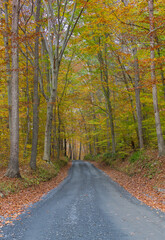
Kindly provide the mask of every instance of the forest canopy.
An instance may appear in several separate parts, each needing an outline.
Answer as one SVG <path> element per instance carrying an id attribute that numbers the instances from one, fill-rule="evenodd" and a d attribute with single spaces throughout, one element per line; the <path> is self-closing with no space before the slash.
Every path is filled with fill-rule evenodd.
<path id="1" fill-rule="evenodd" d="M 164 136 L 165 132 L 165 83 L 164 70 L 165 50 L 164 46 L 165 40 L 165 28 L 164 1 L 159 0 L 155 1 L 151 0 L 140 1 L 134 0 L 115 1 L 111 0 L 59 0 L 55 1 L 49 0 L 3 0 L 0 4 L 0 94 L 0 153 L 1 157 L 0 166 L 9 166 L 6 175 L 10 177 L 20 176 L 19 165 L 28 163 L 34 171 L 40 158 L 50 163 L 64 156 L 70 159 L 83 159 L 86 155 L 95 156 L 103 153 L 124 158 L 128 153 L 137 149 L 157 148 L 160 156 L 165 154 Z"/>

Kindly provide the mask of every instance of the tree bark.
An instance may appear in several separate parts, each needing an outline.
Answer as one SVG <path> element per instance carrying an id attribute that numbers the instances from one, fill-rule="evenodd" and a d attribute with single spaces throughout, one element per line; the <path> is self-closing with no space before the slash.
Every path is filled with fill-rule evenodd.
<path id="1" fill-rule="evenodd" d="M 82 145 L 80 141 L 79 151 L 79 155 L 78 160 L 81 160 L 81 155 Z"/>
<path id="2" fill-rule="evenodd" d="M 50 162 L 51 152 L 51 139 L 52 127 L 53 111 L 53 105 L 55 101 L 55 96 L 51 96 L 51 97 L 48 102 L 47 105 L 47 117 L 45 131 L 45 136 L 44 147 L 44 151 L 43 160 L 48 161 L 46 162 Z"/>
<path id="3" fill-rule="evenodd" d="M 27 146 L 29 138 L 30 132 L 30 105 L 29 107 L 30 102 L 29 87 L 28 71 L 28 56 L 27 43 L 26 46 L 26 56 L 27 54 L 26 61 L 26 73 L 25 71 L 26 75 L 26 89 L 27 105 L 27 112 L 26 117 L 27 115 L 27 121 L 26 138 L 25 142 L 24 149 L 23 157 L 25 158 L 27 153 Z"/>
<path id="4" fill-rule="evenodd" d="M 165 80 L 163 68 L 163 63 L 159 63 L 160 67 L 160 72 L 162 83 L 163 91 L 164 99 L 165 101 Z M 158 47 L 157 52 L 160 59 L 161 56 L 161 52 L 160 47 Z M 159 42 L 157 35 L 156 38 L 156 42 L 159 46 Z"/>
<path id="5" fill-rule="evenodd" d="M 6 176 L 11 177 L 20 177 L 19 166 L 19 85 L 18 70 L 19 72 L 18 65 L 18 60 L 19 62 L 18 55 L 18 29 L 19 13 L 19 9 L 20 1 L 18 0 L 13 0 L 12 5 L 12 33 L 11 37 L 12 51 L 12 65 L 11 86 L 11 98 L 12 102 L 11 109 L 11 123 L 10 152 L 10 159 L 8 168 L 6 174 Z"/>
<path id="6" fill-rule="evenodd" d="M 65 136 L 64 141 L 64 155 L 66 158 L 67 154 L 67 140 Z"/>
<path id="7" fill-rule="evenodd" d="M 70 141 L 69 144 L 69 159 L 72 160 L 72 147 Z"/>
<path id="8" fill-rule="evenodd" d="M 58 104 L 57 108 L 58 114 L 57 112 L 58 116 L 58 131 L 57 129 L 58 133 L 57 148 L 57 159 L 59 159 L 60 155 L 61 146 L 60 148 L 61 143 L 60 145 L 61 139 L 60 135 L 61 131 L 61 122 L 60 113 L 59 104 Z"/>
<path id="9" fill-rule="evenodd" d="M 134 63 L 135 79 L 135 93 L 136 105 L 137 121 L 138 125 L 138 129 L 139 145 L 140 149 L 143 149 L 144 147 L 143 137 L 142 122 L 141 106 L 140 97 L 140 88 L 139 84 L 140 80 L 139 71 L 139 67 L 137 55 L 137 49 L 136 47 L 134 48 L 133 49 Z"/>
<path id="10" fill-rule="evenodd" d="M 36 160 L 37 154 L 38 136 L 39 120 L 38 113 L 38 109 L 39 101 L 38 88 L 39 70 L 39 38 L 40 24 L 39 22 L 40 18 L 40 14 L 41 0 L 37 0 L 37 5 L 35 21 L 36 25 L 36 30 L 35 49 L 35 64 L 34 81 L 33 100 L 33 129 L 32 146 L 31 155 L 30 166 L 32 170 L 36 170 Z"/>
<path id="11" fill-rule="evenodd" d="M 103 59 L 103 56 L 101 50 L 98 55 L 98 59 L 100 64 L 100 68 L 101 80 L 103 91 L 106 103 L 107 109 L 108 114 L 109 118 L 111 132 L 112 142 L 112 152 L 115 153 L 116 151 L 115 134 L 114 127 L 114 123 L 112 111 L 112 107 L 110 99 L 110 91 L 108 83 L 108 71 L 107 66 L 106 53 L 107 55 L 106 49 L 106 45 L 105 48 L 105 59 Z"/>
<path id="12" fill-rule="evenodd" d="M 153 0 L 148 0 L 149 15 L 150 27 L 150 49 L 151 67 L 151 77 L 152 87 L 153 103 L 155 118 L 156 127 L 157 137 L 158 147 L 159 155 L 164 155 L 165 153 L 165 149 L 163 136 L 161 126 L 159 112 L 158 104 L 157 91 L 156 81 L 155 66 L 155 60 L 154 62 L 155 56 L 154 48 L 155 44 L 154 21 L 154 7 Z"/>
<path id="13" fill-rule="evenodd" d="M 5 29 L 3 36 L 4 34 L 4 40 L 5 52 L 6 68 L 7 79 L 8 89 L 8 101 L 9 117 L 9 123 L 10 137 L 11 135 L 11 71 L 10 64 L 9 47 L 9 39 L 8 35 L 9 27 L 8 20 L 9 16 L 8 11 L 8 0 L 5 0 L 5 25 L 6 25 L 5 27 L 6 31 Z"/>

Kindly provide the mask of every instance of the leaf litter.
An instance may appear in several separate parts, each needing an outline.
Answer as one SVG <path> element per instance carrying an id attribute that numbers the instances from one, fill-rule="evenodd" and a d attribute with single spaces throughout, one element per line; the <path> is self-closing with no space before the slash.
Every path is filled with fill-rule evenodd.
<path id="1" fill-rule="evenodd" d="M 57 176 L 46 182 L 41 182 L 40 184 L 31 186 L 27 188 L 22 189 L 18 192 L 14 193 L 10 193 L 9 195 L 2 197 L 0 197 L 0 229 L 5 225 L 8 224 L 12 224 L 14 220 L 19 220 L 19 215 L 25 211 L 29 206 L 37 202 L 38 201 L 46 194 L 51 190 L 56 187 L 67 177 L 69 168 L 71 167 L 71 162 L 70 162 L 60 170 Z M 0 231 L 0 237 L 4 237 L 3 236 Z"/>
<path id="2" fill-rule="evenodd" d="M 145 177 L 144 171 L 139 172 L 132 176 L 129 176 L 125 173 L 117 170 L 108 166 L 103 163 L 97 162 L 93 162 L 91 163 L 107 174 L 112 180 L 116 182 L 120 185 L 136 198 L 141 201 L 141 204 L 145 204 L 155 209 L 162 210 L 160 211 L 165 212 L 165 176 L 164 172 L 158 176 L 153 177 L 153 179 L 149 179 L 148 177 Z M 161 179 L 161 185 L 160 183 L 158 184 L 157 178 Z M 161 186 L 161 188 L 157 187 L 156 186 L 156 185 Z M 165 167 L 165 162 L 163 164 Z"/>

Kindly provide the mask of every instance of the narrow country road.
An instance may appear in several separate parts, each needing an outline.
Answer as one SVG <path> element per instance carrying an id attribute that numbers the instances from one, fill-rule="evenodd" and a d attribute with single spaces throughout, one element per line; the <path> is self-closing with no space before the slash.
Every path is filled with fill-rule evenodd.
<path id="1" fill-rule="evenodd" d="M 68 176 L 60 186 L 52 191 L 39 202 L 35 204 L 25 213 L 21 216 L 21 220 L 15 221 L 13 226 L 7 226 L 3 227 L 3 239 L 10 240 L 126 240 L 130 239 L 139 240 L 165 240 L 165 214 L 151 209 L 145 205 L 142 205 L 138 200 L 133 197 L 121 187 L 102 172 L 89 163 L 80 161 L 73 161 L 73 164 Z"/>

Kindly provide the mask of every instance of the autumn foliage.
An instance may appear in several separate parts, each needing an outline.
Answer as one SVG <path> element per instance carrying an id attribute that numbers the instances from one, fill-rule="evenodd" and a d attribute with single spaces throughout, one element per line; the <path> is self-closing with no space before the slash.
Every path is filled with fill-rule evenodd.
<path id="1" fill-rule="evenodd" d="M 47 0 L 39 1 L 5 0 L 0 2 L 0 110 L 0 168 L 11 169 L 14 163 L 18 171 L 11 175 L 11 171 L 7 171 L 8 176 L 20 176 L 19 168 L 34 162 L 30 165 L 33 170 L 37 169 L 43 159 L 49 163 L 54 165 L 58 159 L 95 159 L 102 157 L 109 156 L 110 161 L 118 159 L 123 160 L 134 152 L 148 149 L 157 149 L 160 156 L 165 154 L 164 138 L 165 130 L 165 113 L 164 44 L 165 38 L 164 17 L 164 5 L 162 0 L 155 1 L 153 6 L 153 0 L 143 1 L 132 0 L 128 1 L 96 0 L 60 1 L 60 6 L 53 1 Z M 14 110 L 13 89 L 18 89 L 19 94 L 15 99 L 19 107 L 17 121 L 13 120 Z M 19 142 L 17 152 L 19 156 L 12 158 L 13 134 L 17 135 Z M 18 14 L 13 10 L 15 2 L 19 8 Z M 14 61 L 18 63 L 18 68 L 14 68 Z M 18 126 L 14 133 L 14 126 Z M 17 81 L 13 82 L 14 75 Z"/>

